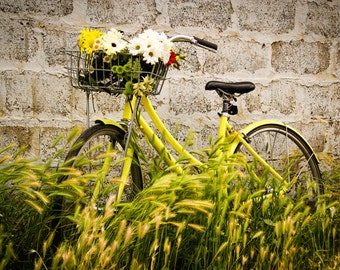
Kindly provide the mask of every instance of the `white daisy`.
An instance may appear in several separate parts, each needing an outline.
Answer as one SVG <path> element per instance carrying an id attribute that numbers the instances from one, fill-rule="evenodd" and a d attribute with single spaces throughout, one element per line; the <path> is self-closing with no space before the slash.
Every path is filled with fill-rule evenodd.
<path id="1" fill-rule="evenodd" d="M 161 54 L 162 52 L 160 47 L 156 44 L 148 47 L 147 48 L 143 54 L 143 60 L 147 63 L 152 65 L 158 62 Z"/>
<path id="2" fill-rule="evenodd" d="M 139 38 L 133 38 L 128 45 L 129 52 L 133 55 L 141 55 L 143 54 L 145 50 L 143 41 Z"/>
<path id="3" fill-rule="evenodd" d="M 103 50 L 109 55 L 114 55 L 119 52 L 123 51 L 127 46 L 128 45 L 126 41 L 123 39 L 123 35 L 118 31 L 115 29 L 113 28 L 101 37 Z"/>

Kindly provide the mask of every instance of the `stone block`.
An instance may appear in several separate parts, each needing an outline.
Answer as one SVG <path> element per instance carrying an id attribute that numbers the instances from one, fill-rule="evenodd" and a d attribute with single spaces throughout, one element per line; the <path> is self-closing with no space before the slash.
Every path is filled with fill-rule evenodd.
<path id="1" fill-rule="evenodd" d="M 287 79 L 285 80 L 274 81 L 267 85 L 256 84 L 256 89 L 251 93 L 241 97 L 243 107 L 246 108 L 245 116 L 255 114 L 262 114 L 266 118 L 271 115 L 275 115 L 280 118 L 285 119 L 289 119 L 289 121 L 301 121 L 306 122 L 320 118 L 326 120 L 337 118 L 340 113 L 340 87 L 339 83 L 335 83 L 327 85 L 304 85 L 296 81 Z"/>
<path id="2" fill-rule="evenodd" d="M 340 36 L 340 1 L 310 1 L 306 4 L 308 5 L 308 9 L 306 21 L 306 33 L 312 33 L 323 36 L 329 38 L 335 38 Z"/>
<path id="3" fill-rule="evenodd" d="M 287 33 L 294 29 L 295 20 L 296 2 L 295 0 L 272 0 L 252 1 L 240 0 L 238 1 L 234 1 L 233 6 L 238 23 L 241 31 L 247 31 L 266 32 L 278 34 Z"/>
<path id="4" fill-rule="evenodd" d="M 284 118 L 291 117 L 296 118 L 302 115 L 304 109 L 301 103 L 301 99 L 300 97 L 304 95 L 304 87 L 292 81 L 287 80 L 285 81 L 272 81 L 269 85 L 257 84 L 255 90 L 247 95 L 241 97 L 243 103 L 241 107 L 245 109 L 243 113 L 245 116 L 249 115 L 259 115 L 262 119 L 269 118 Z"/>
<path id="5" fill-rule="evenodd" d="M 1 73 L 0 72 L 0 76 L 2 83 L 1 88 L 2 86 L 1 92 L 6 94 L 4 96 L 4 102 L 0 105 L 4 106 L 2 109 L 4 116 L 10 116 L 14 118 L 21 117 L 33 117 L 33 98 L 31 86 L 31 78 L 24 73 L 20 73 L 13 71 L 6 71 Z"/>
<path id="6" fill-rule="evenodd" d="M 33 98 L 33 107 L 34 113 L 39 120 L 62 119 L 69 118 L 71 110 L 70 106 L 72 101 L 70 98 L 70 90 L 69 81 L 65 78 L 61 79 L 60 77 L 54 75 L 34 73 L 31 76 L 30 80 Z"/>
<path id="7" fill-rule="evenodd" d="M 131 24 L 129 23 L 139 24 L 141 29 L 143 25 L 149 25 L 155 22 L 156 17 L 157 13 L 155 1 L 150 0 L 146 0 L 142 1 L 136 0 L 123 1 L 119 0 L 88 0 L 87 17 L 93 22 L 100 22 L 118 24 Z"/>
<path id="8" fill-rule="evenodd" d="M 313 116 L 315 118 L 320 118 L 324 119 L 328 121 L 334 121 L 331 119 L 337 119 L 340 114 L 340 83 L 334 83 L 330 85 L 314 85 L 307 88 L 305 98 L 306 102 L 305 106 L 306 110 L 304 114 Z"/>
<path id="9" fill-rule="evenodd" d="M 70 38 L 64 31 L 51 29 L 53 30 L 47 30 L 47 31 L 43 33 L 43 47 L 46 58 L 46 60 L 49 66 L 53 66 L 57 65 L 66 66 L 66 56 L 64 50 L 66 49 L 64 48 L 69 49 L 67 46 L 66 41 L 70 39 L 72 39 L 75 45 L 77 43 L 77 39 L 74 37 L 75 38 Z"/>
<path id="10" fill-rule="evenodd" d="M 5 102 L 1 105 L 5 105 L 1 110 L 5 116 L 28 118 L 43 120 L 48 120 L 52 118 L 68 118 L 70 114 L 70 89 L 68 80 L 66 78 L 62 79 L 58 76 L 27 71 L 22 73 L 12 71 L 0 73 L 0 77 L 3 82 L 1 92 L 6 93 Z"/>
<path id="11" fill-rule="evenodd" d="M 39 148 L 40 156 L 40 160 L 45 161 L 49 159 L 53 159 L 54 163 L 58 161 L 62 163 L 65 158 L 67 153 L 71 147 L 72 144 L 67 144 L 67 138 L 71 133 L 71 129 L 66 128 L 50 127 L 44 127 L 39 129 L 39 135 L 40 133 L 39 140 L 37 146 Z M 54 147 L 51 146 L 55 141 L 61 135 L 61 141 Z M 56 153 L 61 150 L 64 152 L 61 156 L 57 158 L 55 157 Z"/>
<path id="12" fill-rule="evenodd" d="M 291 72 L 299 74 L 317 74 L 324 71 L 329 67 L 330 59 L 330 53 L 329 51 L 330 47 L 327 43 L 315 42 L 307 42 L 301 40 L 297 41 L 285 42 L 281 41 L 272 43 L 272 65 L 276 72 L 283 73 L 287 72 Z"/>
<path id="13" fill-rule="evenodd" d="M 41 15 L 56 16 L 64 16 L 72 13 L 73 9 L 73 0 L 62 0 L 58 1 L 48 0 L 37 0 L 33 1 L 19 0 L 14 1 L 12 0 L 2 0 L 0 3 L 0 11 L 11 13 L 15 13 L 20 14 L 25 13 Z"/>
<path id="14" fill-rule="evenodd" d="M 217 29 L 221 31 L 226 30 L 231 26 L 231 16 L 233 12 L 230 1 L 220 0 L 211 1 L 209 0 L 195 0 L 191 1 L 181 0 L 170 0 L 168 5 L 169 15 L 169 20 L 171 27 L 183 27 L 206 28 L 213 28 Z"/>
<path id="15" fill-rule="evenodd" d="M 33 31 L 32 27 L 32 23 L 30 20 L 22 18 L 20 19 L 13 19 L 5 15 L 0 22 L 0 37 L 1 35 L 0 44 L 1 49 L 0 52 L 0 59 L 9 60 L 27 61 L 35 56 L 37 52 L 38 48 L 38 41 L 37 34 Z"/>
<path id="16" fill-rule="evenodd" d="M 198 79 L 196 78 L 192 80 L 181 79 L 179 80 L 172 80 L 172 83 L 170 87 L 171 94 L 169 104 L 170 109 L 170 113 L 177 115 L 191 115 L 196 113 L 205 114 L 216 110 L 220 110 L 219 103 L 218 104 L 219 99 L 217 94 L 213 92 L 209 92 L 204 90 L 206 79 Z"/>
<path id="17" fill-rule="evenodd" d="M 90 107 L 91 117 L 94 121 L 97 118 L 111 118 L 115 120 L 120 120 L 120 119 L 122 115 L 123 108 L 123 104 L 125 100 L 125 95 L 114 96 L 106 93 L 93 93 L 90 97 Z M 83 96 L 82 99 L 82 106 L 83 108 L 86 104 L 86 100 Z"/>
<path id="18" fill-rule="evenodd" d="M 327 152 L 328 150 L 328 142 L 330 138 L 324 131 L 329 128 L 327 124 L 328 123 L 323 123 L 319 121 L 316 121 L 312 120 L 314 121 L 298 122 L 290 123 L 291 127 L 292 126 L 305 138 L 316 153 Z"/>
<path id="19" fill-rule="evenodd" d="M 270 60 L 268 56 L 268 53 L 271 47 L 255 41 L 247 41 L 234 37 L 229 37 L 227 38 L 222 38 L 216 42 L 218 45 L 218 50 L 216 54 L 206 53 L 206 57 L 203 69 L 205 72 L 213 74 L 223 74 L 229 72 L 241 72 L 246 71 L 250 73 L 254 73 L 258 70 L 268 68 Z"/>
<path id="20" fill-rule="evenodd" d="M 34 128 L 30 127 L 18 126 L 0 126 L 0 149 L 2 149 L 9 145 L 13 144 L 17 145 L 14 148 L 9 151 L 9 153 L 13 154 L 21 147 L 27 147 L 24 153 L 28 155 L 37 155 L 38 153 L 34 151 L 33 143 L 34 139 Z"/>

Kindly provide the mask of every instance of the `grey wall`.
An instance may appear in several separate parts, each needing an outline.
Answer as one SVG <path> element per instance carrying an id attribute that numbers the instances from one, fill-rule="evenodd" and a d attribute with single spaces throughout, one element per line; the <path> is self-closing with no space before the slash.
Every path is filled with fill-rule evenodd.
<path id="1" fill-rule="evenodd" d="M 188 60 L 180 71 L 172 70 L 161 94 L 153 98 L 160 114 L 172 131 L 179 122 L 184 131 L 192 130 L 195 136 L 196 148 L 206 147 L 209 134 L 216 134 L 215 129 L 218 124 L 217 113 L 220 109 L 220 101 L 215 93 L 204 91 L 204 85 L 209 80 L 241 81 L 250 80 L 256 84 L 256 91 L 241 97 L 238 102 L 240 114 L 231 118 L 241 126 L 256 120 L 274 118 L 288 123 L 302 132 L 317 152 L 340 154 L 339 127 L 340 103 L 340 0 L 195 0 L 191 1 L 177 0 L 46 0 L 24 1 L 2 0 L 0 4 L 0 113 L 0 147 L 12 142 L 29 145 L 28 152 L 46 159 L 54 152 L 48 147 L 58 134 L 66 134 L 75 126 L 86 127 L 85 109 L 85 93 L 70 87 L 65 70 L 65 58 L 61 50 L 75 44 L 80 29 L 91 26 L 103 29 L 118 28 L 132 35 L 145 28 L 153 28 L 171 35 L 179 33 L 193 35 L 210 40 L 219 46 L 218 54 L 214 54 L 196 47 L 184 46 Z M 91 122 L 97 117 L 117 117 L 123 101 L 123 97 L 118 98 L 98 93 L 94 98 L 95 113 L 92 109 Z M 185 132 L 178 132 L 178 139 L 185 139 Z"/>

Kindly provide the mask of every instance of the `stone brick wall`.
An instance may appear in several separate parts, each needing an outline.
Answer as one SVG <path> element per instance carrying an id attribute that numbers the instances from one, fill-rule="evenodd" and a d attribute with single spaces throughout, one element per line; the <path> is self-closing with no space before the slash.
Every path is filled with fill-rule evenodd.
<path id="1" fill-rule="evenodd" d="M 40 0 L 26 1 L 1 0 L 0 5 L 0 123 L 0 148 L 10 143 L 27 144 L 29 154 L 46 159 L 52 155 L 51 142 L 60 134 L 67 134 L 75 126 L 86 127 L 86 112 L 85 93 L 71 88 L 64 67 L 66 63 L 62 50 L 75 44 L 80 29 L 91 26 L 107 30 L 112 27 L 124 30 L 128 34 L 135 34 L 142 29 L 151 28 L 173 35 L 179 33 L 197 36 L 217 43 L 219 48 L 216 54 L 186 44 L 181 46 L 188 59 L 180 71 L 172 70 L 161 94 L 153 98 L 160 114 L 172 131 L 178 125 L 183 128 L 177 135 L 180 140 L 186 139 L 185 131 L 191 130 L 195 136 L 195 148 L 206 147 L 210 134 L 215 135 L 221 103 L 215 92 L 204 92 L 204 84 L 210 80 L 240 81 L 249 80 L 256 84 L 256 91 L 238 98 L 239 114 L 231 118 L 240 126 L 262 119 L 274 118 L 285 122 L 300 130 L 318 152 L 340 154 L 340 44 L 340 0 L 332 0 L 182 0 Z M 118 118 L 124 97 L 111 97 L 105 94 L 95 94 L 91 107 L 91 121 L 98 117 L 109 117 Z"/>

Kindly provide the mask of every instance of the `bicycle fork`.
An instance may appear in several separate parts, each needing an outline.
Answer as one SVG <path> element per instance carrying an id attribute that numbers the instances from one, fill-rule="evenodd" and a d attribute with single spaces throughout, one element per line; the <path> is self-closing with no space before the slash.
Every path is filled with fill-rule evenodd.
<path id="1" fill-rule="evenodd" d="M 127 104 L 124 109 L 123 118 L 124 119 L 128 120 L 127 125 L 127 132 L 124 139 L 125 143 L 124 154 L 124 159 L 121 165 L 121 172 L 120 170 L 121 181 L 118 188 L 118 192 L 116 200 L 118 204 L 120 202 L 126 185 L 129 179 L 129 175 L 133 159 L 134 151 L 130 144 L 133 130 L 134 120 L 136 117 L 138 109 L 140 102 L 140 96 L 137 96 L 137 98 L 133 97 L 134 98 L 125 104 Z"/>

